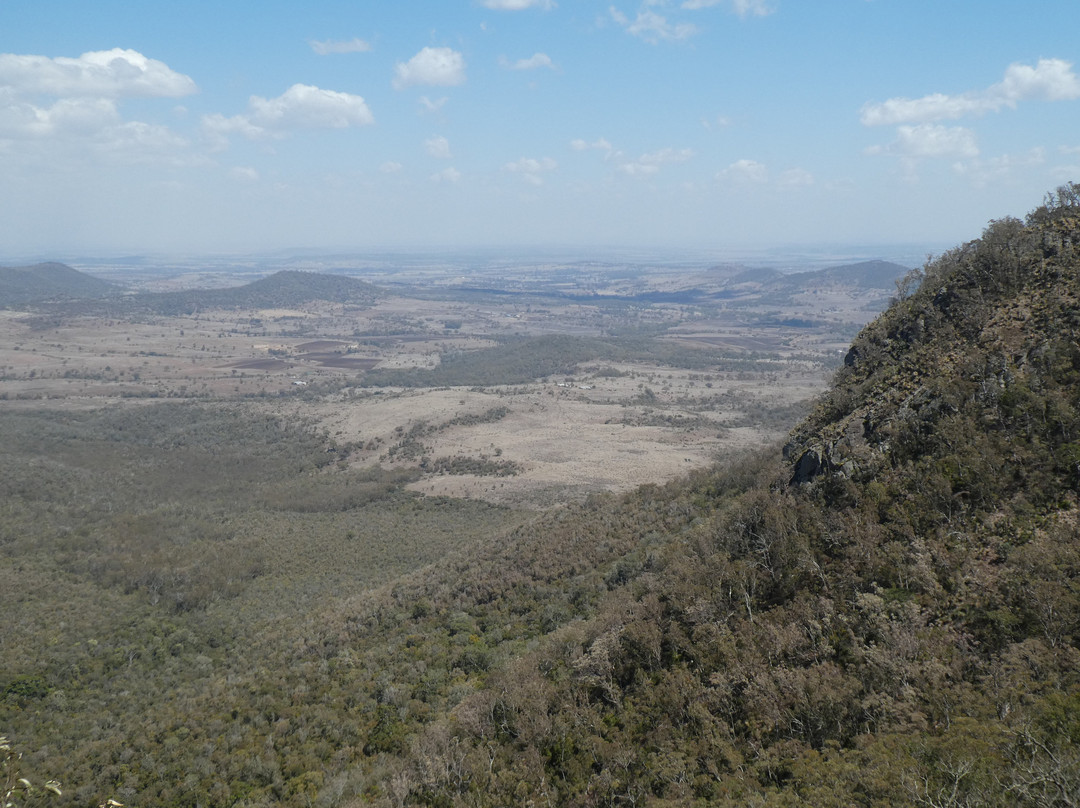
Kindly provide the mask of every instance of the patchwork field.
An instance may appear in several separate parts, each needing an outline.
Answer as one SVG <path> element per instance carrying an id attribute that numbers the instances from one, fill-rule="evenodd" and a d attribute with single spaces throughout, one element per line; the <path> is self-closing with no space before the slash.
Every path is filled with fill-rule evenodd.
<path id="1" fill-rule="evenodd" d="M 741 329 L 728 318 L 704 315 L 693 307 L 666 304 L 633 311 L 587 304 L 534 304 L 419 300 L 393 296 L 366 307 L 316 301 L 292 308 L 202 311 L 176 316 L 103 317 L 95 314 L 0 312 L 0 397 L 6 406 L 55 409 L 134 406 L 155 399 L 227 402 L 308 424 L 348 448 L 343 465 L 411 469 L 419 473 L 409 489 L 423 494 L 484 499 L 508 505 L 537 507 L 603 490 L 623 491 L 646 482 L 659 482 L 715 462 L 718 458 L 777 439 L 827 380 L 838 350 L 829 336 L 773 327 Z"/>

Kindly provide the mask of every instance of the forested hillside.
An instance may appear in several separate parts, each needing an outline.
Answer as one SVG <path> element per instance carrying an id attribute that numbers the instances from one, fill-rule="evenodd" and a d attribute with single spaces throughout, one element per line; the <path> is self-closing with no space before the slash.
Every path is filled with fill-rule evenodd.
<path id="1" fill-rule="evenodd" d="M 484 686 L 439 721 L 409 727 L 393 749 L 396 775 L 383 783 L 385 794 L 421 804 L 553 804 L 890 805 L 1072 805 L 1080 796 L 1080 600 L 1077 494 L 1080 478 L 1080 189 L 1069 185 L 1024 221 L 993 221 L 981 238 L 947 253 L 924 269 L 918 290 L 898 301 L 858 337 L 829 394 L 793 437 L 784 463 L 767 459 L 692 481 L 684 488 L 626 501 L 626 509 L 672 515 L 663 537 L 612 566 L 591 616 L 556 627 L 538 646 L 490 672 Z M 461 609 L 481 624 L 497 612 L 488 592 L 432 606 Z M 424 620 L 406 629 L 426 637 Z"/>
<path id="2" fill-rule="evenodd" d="M 78 298 L 99 298 L 116 294 L 119 290 L 112 284 L 59 263 L 51 262 L 21 267 L 0 267 L 0 308 L 19 307 L 27 304 Z"/>
<path id="3" fill-rule="evenodd" d="M 23 751 L 26 774 L 63 781 L 66 805 L 115 798 L 128 805 L 375 805 L 1062 806 L 1080 804 L 1080 186 L 1061 188 L 1025 220 L 1003 219 L 901 283 L 897 301 L 857 337 L 830 391 L 785 447 L 684 480 L 528 517 L 491 508 L 408 498 L 383 476 L 350 479 L 326 473 L 342 448 L 297 426 L 150 406 L 134 429 L 103 412 L 60 423 L 32 415 L 10 423 L 4 458 L 25 483 L 6 478 L 1 543 L 4 585 L 21 629 L 2 648 L 0 727 Z M 373 552 L 364 539 L 393 529 L 415 543 Z M 88 472 L 91 444 L 111 457 L 108 476 Z M 207 422 L 189 439 L 162 424 Z M 196 474 L 208 457 L 221 458 L 213 481 Z M 197 507 L 183 497 L 201 486 L 216 493 Z M 234 475 L 239 498 L 211 484 Z M 168 487 L 177 468 L 186 470 L 182 490 Z"/>

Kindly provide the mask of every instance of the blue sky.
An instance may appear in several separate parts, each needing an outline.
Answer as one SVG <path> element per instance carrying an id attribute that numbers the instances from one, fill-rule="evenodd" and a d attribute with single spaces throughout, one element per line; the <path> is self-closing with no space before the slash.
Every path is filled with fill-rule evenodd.
<path id="1" fill-rule="evenodd" d="M 1027 213 L 1056 185 L 1080 178 L 1080 4 L 1074 0 L 607 0 L 469 0 L 228 4 L 218 2 L 0 1 L 0 256 L 255 251 L 299 247 L 329 250 L 490 246 L 717 250 L 797 244 L 953 244 L 976 236 L 990 218 Z"/>

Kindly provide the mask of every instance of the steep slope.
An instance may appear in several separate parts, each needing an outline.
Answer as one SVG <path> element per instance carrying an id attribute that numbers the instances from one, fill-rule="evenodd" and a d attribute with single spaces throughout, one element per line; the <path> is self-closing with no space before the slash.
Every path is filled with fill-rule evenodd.
<path id="1" fill-rule="evenodd" d="M 23 267 L 0 267 L 0 306 L 19 306 L 35 302 L 64 298 L 102 297 L 116 292 L 117 288 L 110 283 L 78 271 L 64 264 L 50 262 Z"/>
<path id="2" fill-rule="evenodd" d="M 502 805 L 544 800 L 559 804 L 862 805 L 1073 805 L 1080 796 L 1080 557 L 1076 497 L 1080 478 L 1080 189 L 1069 185 L 1027 219 L 994 221 L 981 238 L 950 252 L 926 268 L 919 291 L 896 304 L 857 338 L 832 390 L 792 437 L 787 462 L 700 479 L 653 505 L 682 515 L 681 527 L 636 560 L 611 567 L 609 589 L 587 621 L 567 622 L 536 649 L 487 674 L 485 685 L 433 725 L 397 725 L 402 740 L 390 762 L 382 794 L 423 805 Z M 454 606 L 481 625 L 489 613 L 482 599 L 459 598 Z"/>
<path id="3" fill-rule="evenodd" d="M 0 684 L 0 725 L 30 750 L 25 763 L 64 782 L 69 804 L 97 804 L 112 794 L 125 804 L 359 805 L 1060 806 L 1080 804 L 1080 317 L 1080 188 L 1069 185 L 1023 222 L 1005 219 L 910 277 L 905 296 L 859 335 L 827 396 L 780 450 L 673 484 L 602 498 L 524 520 L 488 514 L 493 524 L 517 524 L 439 554 L 439 562 L 367 591 L 342 563 L 333 589 L 311 598 L 291 576 L 234 579 L 229 568 L 274 561 L 236 517 L 238 491 L 189 470 L 190 484 L 211 487 L 222 500 L 194 522 L 186 508 L 149 499 L 149 514 L 116 507 L 96 452 L 72 439 L 73 425 L 47 423 L 87 468 L 25 460 L 6 498 L 0 552 L 36 552 L 38 526 L 46 532 L 44 559 L 6 569 L 20 639 L 8 643 Z M 347 506 L 364 492 L 322 471 L 280 483 L 257 458 L 269 451 L 284 466 L 332 463 L 322 439 L 255 423 L 247 456 L 214 429 L 204 447 L 221 475 L 251 474 L 249 495 L 282 510 L 268 517 L 300 559 L 319 547 L 359 545 L 385 530 L 377 501 L 364 511 Z M 453 518 L 456 505 L 404 497 L 393 500 L 411 535 Z M 60 620 L 48 617 L 53 563 L 81 587 Z M 133 495 L 151 479 L 125 428 L 113 451 L 140 462 L 118 467 Z M 290 504 L 325 486 L 326 512 L 316 523 L 288 514 Z M 171 611 L 140 597 L 143 591 L 215 592 L 228 597 L 179 600 Z M 97 526 L 79 513 L 93 481 Z M 272 621 L 263 615 L 262 589 L 281 609 Z M 116 631 L 100 630 L 100 612 L 112 613 Z M 98 587 L 110 574 L 133 589 Z M 162 466 L 159 485 L 174 486 L 172 468 Z M 103 561 L 93 541 L 114 549 Z M 8 430 L 34 441 L 36 430 Z"/>

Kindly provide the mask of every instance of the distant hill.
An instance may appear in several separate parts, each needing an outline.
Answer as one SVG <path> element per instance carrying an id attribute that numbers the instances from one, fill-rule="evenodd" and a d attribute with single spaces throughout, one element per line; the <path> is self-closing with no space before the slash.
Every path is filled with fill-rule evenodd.
<path id="1" fill-rule="evenodd" d="M 797 295 L 826 289 L 841 290 L 856 294 L 877 293 L 882 308 L 896 291 L 896 281 L 911 271 L 908 267 L 882 260 L 873 260 L 851 264 L 835 266 L 823 269 L 785 274 L 772 268 L 753 267 L 721 280 L 706 292 L 708 297 L 728 301 L 729 305 L 746 306 L 794 307 L 800 305 Z"/>
<path id="2" fill-rule="evenodd" d="M 86 298 L 100 298 L 117 292 L 118 288 L 111 283 L 79 271 L 61 263 L 49 262 L 24 267 L 0 267 L 0 307 L 21 306 L 26 304 L 59 299 Z"/>
<path id="3" fill-rule="evenodd" d="M 819 286 L 823 284 L 836 284 L 865 289 L 894 289 L 895 281 L 907 273 L 909 268 L 891 262 L 880 260 L 874 260 L 855 264 L 836 266 L 816 271 L 796 273 L 783 276 L 780 282 L 785 285 L 804 287 L 809 286 Z"/>
<path id="4" fill-rule="evenodd" d="M 225 308 L 230 309 L 290 308 L 318 300 L 365 305 L 373 303 L 381 293 L 378 288 L 367 282 L 344 276 L 292 270 L 284 270 L 242 286 L 219 289 L 196 289 L 171 292 L 141 293 L 126 296 L 110 303 L 110 311 L 117 313 L 131 313 L 146 312 L 164 315 L 190 314 L 199 310 Z"/>
<path id="5" fill-rule="evenodd" d="M 379 295 L 379 290 L 372 284 L 346 276 L 291 270 L 283 270 L 267 277 L 239 287 L 195 292 L 196 300 L 204 307 L 230 307 L 253 308 L 289 307 L 316 300 L 321 300 L 345 303 L 372 303 Z"/>
<path id="6" fill-rule="evenodd" d="M 729 287 L 750 284 L 755 284 L 766 285 L 775 283 L 785 277 L 782 273 L 772 268 L 749 268 L 725 280 L 725 286 Z"/>

